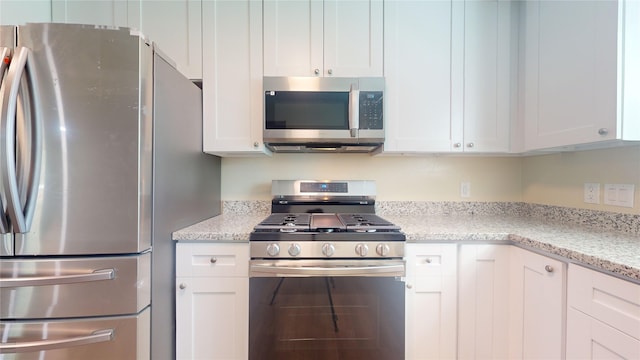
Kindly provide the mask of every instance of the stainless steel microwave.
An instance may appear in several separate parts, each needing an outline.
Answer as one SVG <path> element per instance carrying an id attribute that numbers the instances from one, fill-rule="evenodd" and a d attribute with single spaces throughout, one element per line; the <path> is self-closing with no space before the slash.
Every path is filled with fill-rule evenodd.
<path id="1" fill-rule="evenodd" d="M 373 152 L 384 143 L 384 123 L 383 119 L 384 99 L 384 78 L 292 77 L 265 77 L 263 82 L 264 94 L 264 117 L 263 140 L 268 148 L 276 152 Z"/>

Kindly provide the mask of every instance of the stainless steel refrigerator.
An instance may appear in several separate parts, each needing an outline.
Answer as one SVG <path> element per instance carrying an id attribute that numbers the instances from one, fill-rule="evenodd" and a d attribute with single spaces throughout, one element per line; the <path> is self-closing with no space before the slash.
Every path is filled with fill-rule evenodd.
<path id="1" fill-rule="evenodd" d="M 58 24 L 29 24 L 17 27 L 0 27 L 1 76 L 0 101 L 0 359 L 92 359 L 172 359 L 174 352 L 175 315 L 174 245 L 171 240 L 172 231 L 220 213 L 220 159 L 202 153 L 202 98 L 200 89 L 174 69 L 151 42 L 127 29 Z"/>

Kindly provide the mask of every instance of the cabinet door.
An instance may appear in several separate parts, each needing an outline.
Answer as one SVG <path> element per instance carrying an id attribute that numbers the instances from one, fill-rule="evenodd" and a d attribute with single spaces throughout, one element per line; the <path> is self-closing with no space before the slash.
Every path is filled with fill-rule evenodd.
<path id="1" fill-rule="evenodd" d="M 618 131 L 616 123 L 617 81 L 617 31 L 618 1 L 525 1 L 523 42 L 525 49 L 522 57 L 524 77 L 525 148 L 529 150 L 579 144 L 614 139 Z"/>
<path id="2" fill-rule="evenodd" d="M 383 2 L 379 0 L 311 0 L 299 1 L 265 0 L 264 5 L 264 76 L 382 76 L 383 46 Z"/>
<path id="3" fill-rule="evenodd" d="M 456 357 L 456 292 L 456 266 L 457 246 L 452 244 L 406 244 L 407 275 L 406 280 L 407 286 L 405 316 L 405 334 L 406 348 L 405 359 L 452 359 Z"/>
<path id="4" fill-rule="evenodd" d="M 51 22 L 51 0 L 34 0 L 30 1 L 18 0 L 0 0 L 0 25 L 21 25 L 30 22 Z"/>
<path id="5" fill-rule="evenodd" d="M 127 2 L 118 0 L 94 0 L 90 1 L 82 0 L 51 0 L 52 22 L 84 24 L 123 27 L 128 27 Z"/>
<path id="6" fill-rule="evenodd" d="M 202 5 L 203 17 L 203 139 L 205 152 L 223 156 L 264 154 L 267 150 L 262 142 L 263 107 L 262 78 L 262 2 L 258 0 L 240 0 L 236 1 L 204 1 Z"/>
<path id="7" fill-rule="evenodd" d="M 208 278 L 177 278 L 176 313 L 176 337 L 177 359 L 246 359 L 248 355 L 248 312 L 249 278 L 213 277 Z"/>
<path id="8" fill-rule="evenodd" d="M 332 0 L 324 0 L 324 76 L 383 76 L 383 0 L 356 1 Z"/>
<path id="9" fill-rule="evenodd" d="M 324 74 L 323 61 L 323 2 L 316 0 L 291 1 L 283 0 L 267 0 L 263 1 L 264 13 L 264 76 L 311 76 Z"/>
<path id="10" fill-rule="evenodd" d="M 463 2 L 464 32 L 464 39 L 454 38 L 453 43 L 456 49 L 462 45 L 465 50 L 460 54 L 456 51 L 452 80 L 453 91 L 452 108 L 452 131 L 453 151 L 477 152 L 509 152 L 510 136 L 510 122 L 513 117 L 511 103 L 515 100 L 516 80 L 511 78 L 512 68 L 517 62 L 515 58 L 517 46 L 511 46 L 517 32 L 512 26 L 512 2 L 499 0 L 481 1 L 473 1 Z M 459 58 L 464 60 L 462 66 L 457 66 Z M 461 7 L 461 4 L 455 4 L 454 11 Z"/>
<path id="11" fill-rule="evenodd" d="M 606 359 L 610 360 L 615 359 L 640 359 L 640 340 L 630 336 L 602 322 L 597 320 L 574 308 L 570 307 L 567 314 L 567 348 L 566 359 Z"/>
<path id="12" fill-rule="evenodd" d="M 459 272 L 458 345 L 458 359 L 508 359 L 509 315 L 509 257 L 511 245 L 488 245 L 461 245 L 459 257 Z"/>
<path id="13" fill-rule="evenodd" d="M 565 326 L 565 309 L 566 291 L 565 286 L 566 264 L 556 260 L 516 247 L 512 247 L 511 252 L 510 306 L 511 306 L 509 353 L 508 359 L 559 359 L 563 357 Z"/>
<path id="14" fill-rule="evenodd" d="M 128 26 L 141 30 L 145 36 L 154 41 L 158 46 L 171 60 L 175 61 L 178 70 L 188 78 L 193 79 L 202 79 L 202 0 L 128 0 Z"/>
<path id="15" fill-rule="evenodd" d="M 384 69 L 386 81 L 385 100 L 385 120 L 386 136 L 384 151 L 388 153 L 435 152 L 450 151 L 452 142 L 451 115 L 451 80 L 452 2 L 447 0 L 421 1 L 408 1 L 399 0 L 386 2 L 384 8 Z"/>

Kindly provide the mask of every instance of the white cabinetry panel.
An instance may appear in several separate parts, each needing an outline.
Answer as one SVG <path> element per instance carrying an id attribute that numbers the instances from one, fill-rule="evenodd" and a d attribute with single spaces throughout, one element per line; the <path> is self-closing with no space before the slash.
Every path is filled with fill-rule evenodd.
<path id="1" fill-rule="evenodd" d="M 522 26 L 524 51 L 522 55 L 523 72 L 525 147 L 529 150 L 598 143 L 610 140 L 640 140 L 640 126 L 636 120 L 639 113 L 637 90 L 640 86 L 640 72 L 634 68 L 640 58 L 640 26 L 636 20 L 640 14 L 640 3 L 632 1 L 537 1 L 524 1 L 524 15 L 521 21 Z"/>
<path id="2" fill-rule="evenodd" d="M 509 359 L 561 359 L 564 353 L 565 333 L 566 264 L 562 262 L 516 247 L 512 247 L 511 256 L 510 313 L 514 315 L 510 319 Z"/>
<path id="3" fill-rule="evenodd" d="M 640 285 L 626 281 L 573 264 L 569 266 L 568 285 L 567 358 L 600 359 L 633 359 L 640 358 Z"/>
<path id="4" fill-rule="evenodd" d="M 248 355 L 249 280 L 248 275 L 249 243 L 236 244 L 186 243 L 177 243 L 176 250 L 176 344 L 177 359 L 246 359 Z"/>
<path id="5" fill-rule="evenodd" d="M 511 245 L 465 245 L 460 245 L 459 262 L 459 267 L 458 342 L 458 359 L 508 359 L 509 317 L 509 257 Z"/>
<path id="6" fill-rule="evenodd" d="M 147 37 L 156 42 L 162 52 L 168 55 L 176 63 L 178 70 L 190 79 L 202 79 L 202 0 L 128 0 L 128 26 L 141 30 Z"/>
<path id="7" fill-rule="evenodd" d="M 268 152 L 262 142 L 263 105 L 262 80 L 262 2 L 255 0 L 240 0 L 236 1 L 203 1 L 203 137 L 204 151 L 221 156 L 246 155 L 262 155 Z"/>
<path id="8" fill-rule="evenodd" d="M 52 22 L 51 9 L 51 0 L 33 0 L 29 1 L 21 0 L 0 0 L 0 25 L 21 25 L 30 22 Z"/>
<path id="9" fill-rule="evenodd" d="M 264 76 L 382 76 L 383 42 L 383 2 L 379 0 L 328 0 L 320 1 L 314 0 L 294 1 L 265 0 L 264 5 Z"/>
<path id="10" fill-rule="evenodd" d="M 406 303 L 405 330 L 406 346 L 405 359 L 451 359 L 456 357 L 456 304 L 457 244 L 406 244 L 406 278 L 407 290 L 405 298 Z"/>

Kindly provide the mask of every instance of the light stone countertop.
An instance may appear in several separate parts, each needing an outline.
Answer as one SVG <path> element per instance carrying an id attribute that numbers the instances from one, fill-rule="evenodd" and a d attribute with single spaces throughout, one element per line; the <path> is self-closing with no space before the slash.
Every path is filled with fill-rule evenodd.
<path id="1" fill-rule="evenodd" d="M 549 219 L 520 216 L 498 215 L 398 215 L 387 214 L 384 218 L 400 226 L 407 237 L 407 242 L 500 242 L 511 243 L 572 262 L 588 266 L 640 284 L 640 236 L 609 230 L 599 230 L 592 227 L 550 221 Z M 214 217 L 173 233 L 173 239 L 177 241 L 197 241 L 248 242 L 249 234 L 255 225 L 265 218 L 267 214 L 240 215 L 232 213 Z"/>

